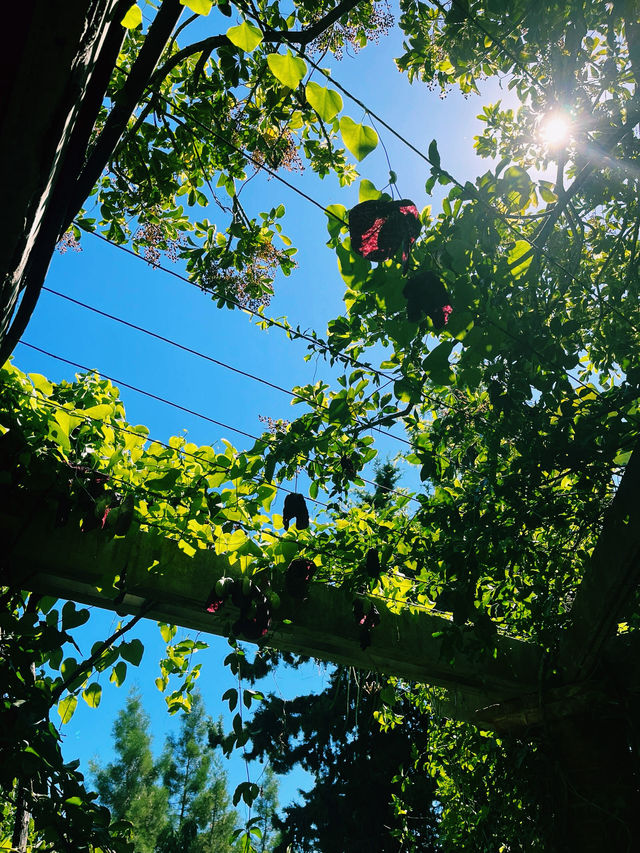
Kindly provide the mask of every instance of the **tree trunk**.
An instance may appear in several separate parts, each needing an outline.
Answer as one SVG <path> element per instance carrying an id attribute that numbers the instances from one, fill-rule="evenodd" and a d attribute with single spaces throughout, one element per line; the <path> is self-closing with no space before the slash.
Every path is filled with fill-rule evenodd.
<path id="1" fill-rule="evenodd" d="M 556 850 L 561 851 L 577 850 L 581 853 L 601 853 L 605 851 L 625 853 L 640 849 L 640 796 L 637 769 L 634 763 L 626 719 L 621 716 L 597 717 L 584 715 L 554 722 L 547 730 L 549 737 L 549 759 L 553 766 L 551 777 L 553 781 L 552 791 L 555 810 Z"/>
<path id="2" fill-rule="evenodd" d="M 25 784 L 19 782 L 17 791 L 14 818 L 14 825 L 11 846 L 13 851 L 18 851 L 18 853 L 24 853 L 27 849 L 29 825 L 31 816 L 29 811 L 28 802 L 28 790 Z"/>
<path id="3" fill-rule="evenodd" d="M 5 68 L 0 105 L 0 181 L 5 199 L 2 217 L 2 240 L 0 244 L 0 342 L 5 338 L 24 286 L 24 279 L 30 266 L 37 266 L 37 275 L 43 279 L 59 234 L 60 215 L 52 215 L 52 199 L 64 168 L 67 150 L 87 96 L 93 94 L 91 84 L 95 74 L 104 81 L 101 93 L 91 98 L 93 113 L 89 133 L 102 102 L 106 80 L 101 64 L 105 58 L 110 60 L 112 69 L 124 32 L 117 20 L 110 31 L 110 22 L 123 5 L 123 0 L 70 0 L 61 4 L 39 0 L 33 3 L 14 4 L 11 43 L 12 66 Z M 0 349 L 0 365 L 9 353 L 4 347 Z M 105 46 L 109 55 L 104 57 Z"/>

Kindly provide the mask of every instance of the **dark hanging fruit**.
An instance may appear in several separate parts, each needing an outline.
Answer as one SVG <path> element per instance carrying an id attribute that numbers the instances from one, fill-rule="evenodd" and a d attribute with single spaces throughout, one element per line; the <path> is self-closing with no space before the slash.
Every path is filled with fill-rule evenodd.
<path id="1" fill-rule="evenodd" d="M 285 586 L 288 593 L 294 598 L 303 599 L 306 595 L 308 586 L 316 571 L 317 567 L 312 560 L 301 558 L 293 560 L 289 565 L 285 574 Z"/>
<path id="2" fill-rule="evenodd" d="M 251 641 L 257 641 L 266 635 L 271 625 L 271 606 L 267 597 L 249 577 L 235 579 L 229 578 L 221 578 L 214 587 L 205 605 L 205 611 L 215 615 L 229 599 L 240 610 L 239 617 L 232 626 L 233 633 Z"/>
<path id="3" fill-rule="evenodd" d="M 259 640 L 267 634 L 271 625 L 270 607 L 266 599 L 263 595 L 260 601 L 257 602 L 250 613 L 242 613 L 240 617 L 232 627 L 233 632 L 238 635 L 242 635 L 245 639 L 255 641 Z"/>
<path id="4" fill-rule="evenodd" d="M 413 202 L 407 199 L 395 201 L 369 200 L 356 205 L 349 213 L 349 226 L 352 250 L 370 261 L 381 261 L 391 258 L 402 248 L 402 262 L 407 263 L 411 247 L 420 232 L 421 226 L 418 210 Z"/>
<path id="5" fill-rule="evenodd" d="M 368 549 L 365 560 L 365 572 L 370 579 L 378 579 L 382 572 L 382 568 L 378 552 L 376 549 Z"/>
<path id="6" fill-rule="evenodd" d="M 361 627 L 360 638 L 360 644 L 363 651 L 371 644 L 371 632 L 380 622 L 380 614 L 375 605 L 370 602 L 365 602 L 361 599 L 355 599 L 353 606 L 353 611 L 356 622 Z"/>
<path id="7" fill-rule="evenodd" d="M 348 479 L 353 479 L 356 475 L 356 467 L 354 463 L 353 459 L 350 455 L 344 454 L 340 457 L 340 464 L 343 472 Z"/>
<path id="8" fill-rule="evenodd" d="M 292 518 L 295 518 L 296 528 L 302 530 L 309 527 L 309 516 L 306 502 L 302 494 L 298 493 L 291 493 L 286 496 L 284 503 L 283 516 L 283 522 L 285 530 L 289 530 L 289 524 Z"/>
<path id="9" fill-rule="evenodd" d="M 409 278 L 403 289 L 403 294 L 407 300 L 407 317 L 410 322 L 420 323 L 424 314 L 430 318 L 435 329 L 440 330 L 447 324 L 448 318 L 452 310 L 449 293 L 441 280 L 433 271 L 428 270 L 420 272 Z"/>

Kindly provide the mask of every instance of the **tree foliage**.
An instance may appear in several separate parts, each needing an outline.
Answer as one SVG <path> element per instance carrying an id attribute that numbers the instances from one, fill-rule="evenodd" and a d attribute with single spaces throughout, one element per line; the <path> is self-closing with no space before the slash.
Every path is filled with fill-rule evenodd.
<path id="1" fill-rule="evenodd" d="M 309 334 L 309 350 L 345 368 L 335 391 L 322 381 L 294 389 L 302 413 L 283 429 L 264 434 L 247 452 L 197 447 L 175 437 L 163 446 L 126 422 L 115 388 L 92 375 L 56 385 L 5 366 L 2 385 L 3 487 L 15 502 L 29 492 L 64 516 L 69 507 L 106 536 L 120 536 L 134 523 L 151 536 L 175 537 L 186 554 L 205 547 L 227 555 L 256 586 L 264 588 L 296 557 L 315 561 L 317 581 L 379 596 L 396 606 L 448 614 L 450 659 L 473 628 L 480 664 L 493 656 L 498 633 L 528 640 L 546 652 L 539 693 L 563 678 L 558 649 L 605 516 L 638 438 L 639 409 L 638 138 L 640 67 L 637 9 L 626 0 L 603 4 L 477 0 L 427 3 L 403 0 L 401 26 L 407 38 L 399 69 L 435 87 L 473 92 L 486 75 L 500 74 L 519 99 L 518 109 L 486 104 L 476 150 L 491 161 L 475 182 L 461 182 L 435 139 L 427 149 L 426 192 L 448 187 L 440 212 L 421 211 L 421 232 L 408 261 L 398 255 L 374 265 L 352 249 L 346 208 L 337 202 L 328 212 L 327 235 L 345 284 L 344 313 L 330 322 L 325 340 Z M 321 176 L 333 171 L 345 185 L 357 177 L 340 140 L 359 163 L 374 140 L 364 125 L 357 129 L 335 87 L 303 82 L 311 60 L 296 48 L 366 42 L 377 5 L 297 3 L 286 21 L 278 4 L 237 5 L 239 24 L 185 48 L 173 39 L 125 127 L 77 225 L 146 252 L 153 263 L 167 249 L 179 253 L 192 277 L 227 307 L 267 305 L 276 267 L 289 274 L 294 254 L 282 230 L 283 206 L 250 216 L 237 198 L 253 168 L 296 168 L 296 155 Z M 399 784 L 382 772 L 396 805 L 394 829 L 412 850 L 410 790 L 422 782 L 438 804 L 437 844 L 444 850 L 561 850 L 563 797 L 549 798 L 539 788 L 558 737 L 548 728 L 506 739 L 445 718 L 439 691 L 391 680 L 377 697 L 376 718 L 404 748 Z M 95 704 L 86 669 L 70 680 L 56 649 L 68 638 L 62 614 L 9 592 L 2 641 L 11 656 L 5 713 L 44 691 L 44 705 L 16 722 L 22 733 L 6 745 L 10 756 L 36 753 L 28 784 L 51 785 L 45 763 L 61 768 L 55 735 L 46 724 L 47 708 L 63 695 L 69 712 L 79 692 Z M 374 429 L 400 424 L 410 445 L 402 456 L 423 484 L 414 494 L 393 487 L 386 500 L 354 501 L 365 466 L 376 457 Z M 277 490 L 302 468 L 311 480 L 310 496 L 328 495 L 330 509 L 307 530 L 285 529 L 272 505 Z M 453 310 L 439 329 L 406 289 L 406 275 L 424 274 L 445 284 Z M 107 92 L 112 104 L 122 103 L 148 34 L 130 28 Z M 321 781 L 367 740 L 357 738 L 316 765 Z M 93 151 L 106 144 L 116 108 L 104 103 L 94 130 Z M 103 669 L 136 657 L 135 649 L 109 646 L 92 662 Z M 320 738 L 325 750 L 341 717 L 291 729 Z M 193 219 L 193 209 L 215 200 L 226 210 L 226 224 Z M 186 649 L 167 657 L 159 686 L 166 690 L 171 674 L 185 672 Z M 638 627 L 637 595 L 615 616 L 619 631 Z M 396 730 L 414 722 L 425 738 L 416 753 Z M 549 118 L 565 122 L 562 145 L 543 135 Z M 195 676 L 168 698 L 175 710 L 192 695 Z M 373 579 L 364 571 L 368 551 L 378 550 L 382 573 Z M 361 181 L 360 200 L 385 198 L 368 180 Z M 627 841 L 626 818 L 614 818 L 620 850 Z M 239 719 L 230 740 L 243 747 L 249 735 Z M 611 814 L 605 787 L 591 813 Z M 630 741 L 623 754 L 637 776 L 637 749 Z M 33 660 L 61 675 L 38 669 L 32 685 L 27 674 Z M 69 811 L 62 787 L 51 802 Z M 218 23 L 232 7 L 217 4 Z M 570 800 L 571 783 L 559 787 Z"/>
<path id="2" fill-rule="evenodd" d="M 211 721 L 206 715 L 201 695 L 195 692 L 190 713 L 182 715 L 177 736 L 168 735 L 160 759 L 155 759 L 152 752 L 148 717 L 143 710 L 139 693 L 132 691 L 117 718 L 113 728 L 115 759 L 105 767 L 94 761 L 91 767 L 100 799 L 120 821 L 129 821 L 136 851 L 155 853 L 225 853 L 236 849 L 232 838 L 239 817 L 231 807 L 225 772 L 209 744 L 207 737 Z"/>

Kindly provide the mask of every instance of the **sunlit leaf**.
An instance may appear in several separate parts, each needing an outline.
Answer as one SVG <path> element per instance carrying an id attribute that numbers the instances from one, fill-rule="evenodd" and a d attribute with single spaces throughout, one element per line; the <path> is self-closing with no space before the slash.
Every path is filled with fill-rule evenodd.
<path id="1" fill-rule="evenodd" d="M 508 254 L 507 258 L 509 266 L 513 275 L 517 277 L 523 274 L 530 265 L 533 258 L 533 253 L 532 248 L 529 242 L 525 240 L 518 240 Z"/>
<path id="2" fill-rule="evenodd" d="M 92 682 L 83 690 L 82 695 L 89 707 L 93 708 L 97 708 L 100 704 L 102 692 L 102 687 L 96 682 Z"/>
<path id="3" fill-rule="evenodd" d="M 57 710 L 63 724 L 68 723 L 72 717 L 76 709 L 78 701 L 76 695 L 69 695 L 58 703 Z"/>
<path id="4" fill-rule="evenodd" d="M 142 24 L 142 11 L 137 4 L 133 4 L 126 13 L 120 22 L 122 26 L 128 29 L 134 29 Z"/>
<path id="5" fill-rule="evenodd" d="M 363 179 L 360 184 L 359 191 L 359 203 L 368 200 L 376 200 L 380 198 L 382 194 L 381 191 L 377 190 L 374 184 L 370 181 L 366 179 Z"/>
<path id="6" fill-rule="evenodd" d="M 305 90 L 307 100 L 311 106 L 318 114 L 323 121 L 329 122 L 343 109 L 343 101 L 340 95 L 335 91 L 311 81 L 306 86 Z"/>
<path id="7" fill-rule="evenodd" d="M 255 26 L 246 21 L 238 26 L 233 27 L 228 30 L 226 34 L 228 39 L 237 47 L 245 52 L 250 53 L 260 44 L 263 39 L 262 32 Z"/>
<path id="8" fill-rule="evenodd" d="M 292 52 L 288 51 L 285 55 L 277 54 L 269 54 L 267 57 L 267 63 L 272 74 L 284 85 L 292 89 L 296 89 L 306 73 L 307 69 L 306 63 L 302 59 L 293 56 Z"/>
<path id="9" fill-rule="evenodd" d="M 127 664 L 123 661 L 119 661 L 113 668 L 110 677 L 110 681 L 114 683 L 119 687 L 124 683 L 126 677 L 127 669 Z"/>
<path id="10" fill-rule="evenodd" d="M 213 0 L 180 0 L 180 4 L 186 6 L 195 13 L 200 15 L 207 16 L 210 12 L 213 4 Z"/>
<path id="11" fill-rule="evenodd" d="M 378 143 L 378 136 L 374 129 L 366 125 L 357 124 L 349 116 L 343 116 L 340 120 L 340 130 L 345 146 L 354 156 L 358 161 L 362 161 L 367 155 L 377 147 Z"/>

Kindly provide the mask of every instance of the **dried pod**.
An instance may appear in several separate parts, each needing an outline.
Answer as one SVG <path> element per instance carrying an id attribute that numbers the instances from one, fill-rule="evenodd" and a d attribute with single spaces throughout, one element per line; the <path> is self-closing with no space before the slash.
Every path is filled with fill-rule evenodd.
<path id="1" fill-rule="evenodd" d="M 365 560 L 365 572 L 370 579 L 378 579 L 382 573 L 382 567 L 377 549 L 368 549 Z"/>
<path id="2" fill-rule="evenodd" d="M 306 502 L 302 494 L 298 493 L 290 493 L 285 497 L 283 512 L 283 522 L 285 530 L 289 530 L 289 524 L 292 518 L 295 518 L 296 528 L 302 530 L 309 527 L 309 516 Z"/>
<path id="3" fill-rule="evenodd" d="M 409 278 L 403 289 L 403 294 L 407 300 L 407 317 L 409 322 L 420 323 L 424 315 L 430 318 L 435 329 L 440 330 L 447 324 L 448 318 L 452 310 L 449 293 L 440 278 L 433 271 L 425 270 Z"/>
<path id="4" fill-rule="evenodd" d="M 366 602 L 361 599 L 355 599 L 353 606 L 353 611 L 356 622 L 361 627 L 360 638 L 360 644 L 363 651 L 371 644 L 371 632 L 380 622 L 380 614 L 376 606 L 370 602 Z"/>
<path id="5" fill-rule="evenodd" d="M 391 258 L 402 248 L 402 260 L 407 263 L 411 246 L 420 233 L 421 225 L 418 211 L 414 203 L 406 198 L 398 201 L 369 200 L 356 205 L 349 213 L 349 226 L 352 250 L 370 261 L 380 261 Z"/>
<path id="6" fill-rule="evenodd" d="M 238 635 L 242 635 L 245 639 L 255 641 L 259 640 L 267 634 L 271 625 L 271 617 L 270 608 L 266 598 L 263 597 L 263 601 L 259 602 L 251 615 L 241 614 L 240 618 L 235 622 L 232 628 L 233 632 Z"/>
<path id="7" fill-rule="evenodd" d="M 317 567 L 312 560 L 301 558 L 293 560 L 289 565 L 285 574 L 285 586 L 288 593 L 294 598 L 303 599 L 306 595 L 308 586 L 316 571 Z"/>

